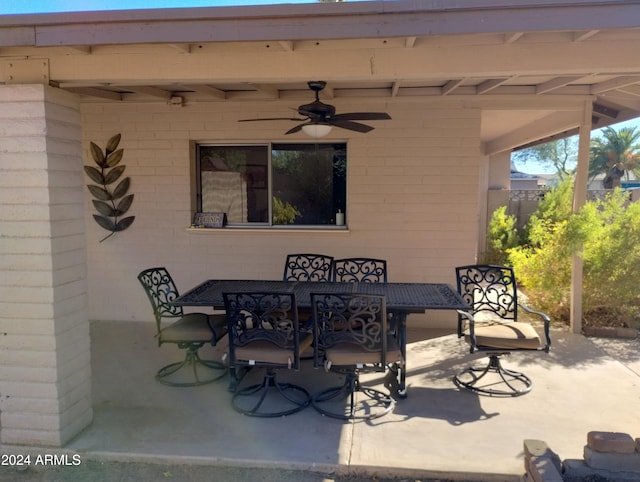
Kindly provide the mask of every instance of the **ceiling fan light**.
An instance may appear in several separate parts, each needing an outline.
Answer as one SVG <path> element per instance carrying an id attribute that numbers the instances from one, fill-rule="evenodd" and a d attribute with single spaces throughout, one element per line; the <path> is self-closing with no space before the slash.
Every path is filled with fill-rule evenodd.
<path id="1" fill-rule="evenodd" d="M 304 133 L 311 137 L 316 138 L 320 138 L 325 136 L 329 134 L 332 130 L 332 126 L 327 124 L 307 124 L 301 127 Z"/>

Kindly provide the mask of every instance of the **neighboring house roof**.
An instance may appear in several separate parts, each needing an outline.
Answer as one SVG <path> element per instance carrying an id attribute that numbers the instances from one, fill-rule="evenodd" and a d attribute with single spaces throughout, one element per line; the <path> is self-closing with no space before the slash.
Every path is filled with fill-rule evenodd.
<path id="1" fill-rule="evenodd" d="M 511 164 L 510 173 L 510 177 L 512 180 L 517 179 L 538 179 L 539 177 L 538 175 L 526 173 L 519 171 L 515 166 L 514 162 L 512 160 Z"/>
<path id="2" fill-rule="evenodd" d="M 372 99 L 378 102 L 410 102 L 415 97 L 428 98 L 436 105 L 482 110 L 481 136 L 483 152 L 489 156 L 537 141 L 575 133 L 580 123 L 585 100 L 593 101 L 593 127 L 597 128 L 640 116 L 640 65 L 637 61 L 637 46 L 640 42 L 640 0 L 597 0 L 532 0 L 515 2 L 511 0 L 399 1 L 320 3 L 316 4 L 117 11 L 0 16 L 0 83 L 48 82 L 52 85 L 81 95 L 84 101 L 190 103 L 291 99 L 292 106 L 311 97 L 305 82 L 320 79 L 330 82 L 322 94 L 325 99 Z"/>

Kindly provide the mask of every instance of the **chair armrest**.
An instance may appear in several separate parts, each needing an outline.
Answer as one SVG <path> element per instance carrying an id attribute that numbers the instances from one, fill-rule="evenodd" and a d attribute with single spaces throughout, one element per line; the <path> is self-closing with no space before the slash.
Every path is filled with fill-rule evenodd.
<path id="1" fill-rule="evenodd" d="M 538 316 L 544 323 L 544 332 L 546 340 L 546 343 L 543 349 L 548 352 L 551 344 L 550 333 L 550 317 L 546 314 L 542 312 L 534 310 L 527 306 L 523 304 L 519 303 L 519 307 L 523 309 L 527 313 Z"/>
<path id="2" fill-rule="evenodd" d="M 462 327 L 463 319 L 467 321 L 469 325 L 470 349 L 470 353 L 474 353 L 476 347 L 475 324 L 474 318 L 472 314 L 461 310 L 456 310 L 459 316 L 458 325 L 458 337 L 462 337 L 464 334 L 463 325 Z"/>

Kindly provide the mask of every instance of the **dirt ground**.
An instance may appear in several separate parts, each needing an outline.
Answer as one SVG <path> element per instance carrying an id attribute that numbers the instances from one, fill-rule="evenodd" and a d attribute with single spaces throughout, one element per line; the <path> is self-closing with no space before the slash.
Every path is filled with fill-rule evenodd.
<path id="1" fill-rule="evenodd" d="M 395 481 L 418 482 L 417 479 L 338 476 L 291 470 L 284 470 L 194 465 L 163 465 L 148 463 L 83 461 L 79 466 L 29 467 L 0 467 L 0 482 L 143 482 L 150 481 L 185 482 L 297 482 L 387 482 Z M 419 482 L 454 482 L 444 479 L 429 479 L 421 478 Z"/>

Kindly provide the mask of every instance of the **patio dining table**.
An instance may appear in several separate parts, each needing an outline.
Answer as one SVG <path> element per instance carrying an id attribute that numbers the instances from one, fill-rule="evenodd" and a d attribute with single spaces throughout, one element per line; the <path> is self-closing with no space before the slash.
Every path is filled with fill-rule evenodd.
<path id="1" fill-rule="evenodd" d="M 451 285 L 443 283 L 397 283 L 317 282 L 266 280 L 220 280 L 212 279 L 203 282 L 175 299 L 172 304 L 185 307 L 211 307 L 215 309 L 224 309 L 223 293 L 228 292 L 255 291 L 294 292 L 298 308 L 311 310 L 311 293 L 353 293 L 385 296 L 387 309 L 396 328 L 404 366 L 396 367 L 397 386 L 396 395 L 401 398 L 406 397 L 406 372 L 407 368 L 406 349 L 406 323 L 407 315 L 413 313 L 423 313 L 428 310 L 459 310 L 468 311 L 470 307 Z M 230 389 L 234 389 L 237 382 L 236 373 L 231 371 Z"/>

